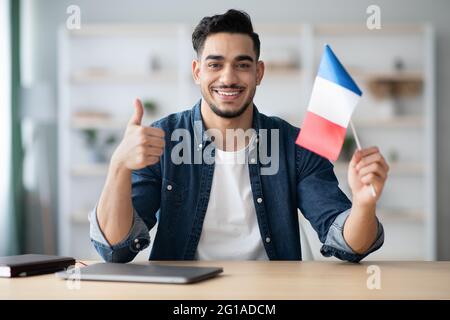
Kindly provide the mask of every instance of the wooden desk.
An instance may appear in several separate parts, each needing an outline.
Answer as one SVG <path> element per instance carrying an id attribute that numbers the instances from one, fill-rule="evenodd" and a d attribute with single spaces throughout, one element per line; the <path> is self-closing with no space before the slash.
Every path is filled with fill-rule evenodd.
<path id="1" fill-rule="evenodd" d="M 208 281 L 186 285 L 96 282 L 81 281 L 79 289 L 69 289 L 67 281 L 56 278 L 53 274 L 26 278 L 0 278 L 0 299 L 343 299 L 450 299 L 450 262 L 364 262 L 360 264 L 353 264 L 341 262 L 258 262 L 249 261 L 240 262 L 171 262 L 174 265 L 223 266 L 224 274 Z M 366 268 L 370 265 L 377 265 L 381 271 L 381 289 L 368 290 L 367 285 L 368 274 Z"/>

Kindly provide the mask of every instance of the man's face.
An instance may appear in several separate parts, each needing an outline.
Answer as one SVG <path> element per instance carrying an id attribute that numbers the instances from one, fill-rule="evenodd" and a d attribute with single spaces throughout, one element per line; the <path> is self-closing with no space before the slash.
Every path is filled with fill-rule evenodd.
<path id="1" fill-rule="evenodd" d="M 240 116 L 252 103 L 256 91 L 256 87 L 261 81 L 264 71 L 264 64 L 260 61 L 256 61 L 256 54 L 254 50 L 252 39 L 247 35 L 243 34 L 217 33 L 207 37 L 204 44 L 203 50 L 197 60 L 193 60 L 193 76 L 196 83 L 200 85 L 202 95 L 204 99 L 215 114 L 221 117 L 228 118 L 232 118 Z"/>

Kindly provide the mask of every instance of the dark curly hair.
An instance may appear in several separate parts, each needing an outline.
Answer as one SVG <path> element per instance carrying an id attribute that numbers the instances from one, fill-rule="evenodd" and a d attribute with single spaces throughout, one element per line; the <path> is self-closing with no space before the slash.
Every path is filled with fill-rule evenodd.
<path id="1" fill-rule="evenodd" d="M 192 42 L 195 52 L 199 55 L 203 49 L 204 43 L 206 39 L 209 35 L 222 32 L 244 34 L 250 36 L 253 42 L 257 60 L 259 59 L 260 51 L 260 42 L 258 34 L 254 32 L 250 17 L 246 12 L 233 9 L 229 9 L 226 13 L 203 18 L 196 27 L 192 35 Z"/>

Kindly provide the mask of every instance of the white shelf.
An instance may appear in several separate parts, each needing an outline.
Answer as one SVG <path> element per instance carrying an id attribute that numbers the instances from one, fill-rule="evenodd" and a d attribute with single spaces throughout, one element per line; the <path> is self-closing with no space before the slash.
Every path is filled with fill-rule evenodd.
<path id="1" fill-rule="evenodd" d="M 81 130 L 84 129 L 125 129 L 127 124 L 127 123 L 121 120 L 111 119 L 91 119 L 85 118 L 87 119 L 73 119 L 71 123 L 72 128 Z"/>
<path id="2" fill-rule="evenodd" d="M 365 81 L 399 81 L 397 82 L 404 81 L 408 81 L 421 82 L 425 79 L 422 71 L 407 70 L 395 72 L 396 71 L 388 71 L 368 70 L 364 70 L 359 68 L 349 69 L 349 71 L 355 79 L 361 79 Z"/>
<path id="3" fill-rule="evenodd" d="M 390 167 L 389 176 L 394 175 L 417 176 L 422 176 L 424 173 L 425 167 L 424 169 L 424 164 L 420 163 L 406 163 L 398 162 L 396 163 L 391 163 Z M 341 176 L 347 174 L 348 168 L 349 163 L 347 162 L 338 161 L 334 163 L 334 169 L 336 174 Z"/>
<path id="4" fill-rule="evenodd" d="M 126 129 L 128 119 L 124 115 L 124 119 L 110 118 L 81 117 L 73 117 L 71 121 L 71 125 L 72 129 L 80 130 L 89 129 L 101 129 L 118 130 L 122 130 L 122 131 Z M 159 118 L 148 116 L 144 116 L 142 122 L 146 124 L 151 123 L 157 120 Z"/>
<path id="5" fill-rule="evenodd" d="M 101 177 L 106 176 L 108 168 L 108 164 L 106 163 L 101 163 L 97 164 L 84 164 L 74 165 L 71 170 L 71 174 L 74 176 L 83 177 Z"/>
<path id="6" fill-rule="evenodd" d="M 384 118 L 360 119 L 353 119 L 353 124 L 354 122 L 355 127 L 368 128 L 376 128 L 380 127 L 385 128 L 399 129 L 410 128 L 422 128 L 424 124 L 424 120 L 422 116 L 394 116 L 396 117 Z"/>
<path id="7" fill-rule="evenodd" d="M 89 212 L 90 211 L 84 210 L 80 210 L 78 211 L 72 212 L 70 215 L 70 221 L 76 224 L 88 224 L 89 222 L 88 218 Z"/>
<path id="8" fill-rule="evenodd" d="M 366 35 L 368 36 L 373 35 L 377 36 L 382 35 L 390 35 L 394 36 L 407 34 L 411 34 L 416 35 L 424 32 L 424 27 L 420 25 L 414 24 L 383 24 L 383 28 L 376 30 L 371 30 L 366 27 L 366 25 L 361 23 L 362 24 L 352 24 L 348 25 L 344 24 L 322 24 L 318 26 L 314 27 L 314 31 L 316 32 L 317 36 L 341 36 Z"/>
<path id="9" fill-rule="evenodd" d="M 68 31 L 68 36 L 75 37 L 130 37 L 169 36 L 174 37 L 181 29 L 185 27 L 184 25 L 170 24 L 160 24 L 156 25 L 142 24 L 141 25 L 137 24 L 129 25 L 131 24 L 88 24 L 90 25 L 83 24 L 83 27 L 79 29 L 75 29 Z"/>
<path id="10" fill-rule="evenodd" d="M 71 83 L 76 85 L 85 84 L 127 84 L 163 82 L 164 83 L 173 82 L 177 81 L 178 76 L 176 72 L 169 70 L 167 71 L 159 71 L 152 74 L 139 73 L 121 72 L 111 72 L 99 73 L 83 71 L 77 72 L 71 75 Z"/>
<path id="11" fill-rule="evenodd" d="M 377 208 L 377 215 L 380 219 L 382 223 L 387 222 L 387 223 L 394 222 L 404 222 L 423 223 L 425 220 L 425 214 L 423 210 L 417 209 L 395 209 Z"/>

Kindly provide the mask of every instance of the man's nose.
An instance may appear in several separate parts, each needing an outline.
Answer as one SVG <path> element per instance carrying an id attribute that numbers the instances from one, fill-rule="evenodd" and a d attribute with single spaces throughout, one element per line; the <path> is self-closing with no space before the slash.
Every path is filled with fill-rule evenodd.
<path id="1" fill-rule="evenodd" d="M 223 84 L 228 86 L 239 83 L 238 82 L 238 78 L 235 71 L 232 66 L 226 66 L 226 67 L 222 69 L 220 80 Z"/>

